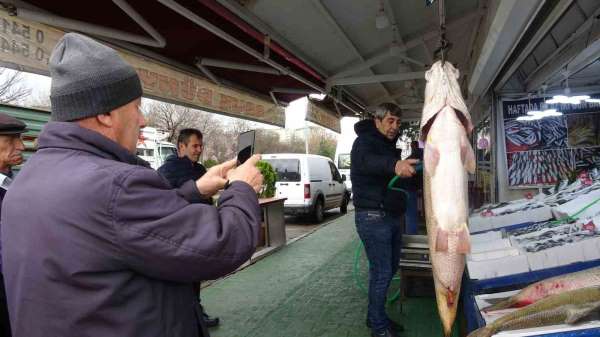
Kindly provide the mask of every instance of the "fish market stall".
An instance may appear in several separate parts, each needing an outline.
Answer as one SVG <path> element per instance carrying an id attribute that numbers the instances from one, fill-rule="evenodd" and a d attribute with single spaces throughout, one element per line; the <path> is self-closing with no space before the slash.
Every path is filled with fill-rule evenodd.
<path id="1" fill-rule="evenodd" d="M 467 273 L 465 277 L 465 290 L 463 294 L 463 307 L 469 332 L 490 323 L 501 314 L 507 314 L 507 311 L 488 313 L 480 311 L 486 307 L 484 300 L 502 296 L 506 290 L 515 291 L 532 283 L 578 271 L 586 270 L 600 265 L 600 172 L 597 168 L 581 173 L 577 179 L 569 184 L 568 180 L 564 180 L 546 193 L 542 193 L 531 198 L 493 205 L 489 205 L 477 210 L 471 218 L 492 218 L 497 215 L 503 217 L 508 212 L 514 213 L 515 224 L 507 225 L 499 223 L 483 228 L 475 221 L 475 226 L 470 227 L 472 248 L 467 258 Z M 538 328 L 517 336 L 535 335 L 539 332 L 565 333 L 576 328 L 569 326 L 547 328 Z M 534 216 L 527 214 L 533 210 L 546 208 L 549 219 L 543 221 L 532 221 Z M 576 329 L 588 328 L 595 325 L 584 324 Z"/>

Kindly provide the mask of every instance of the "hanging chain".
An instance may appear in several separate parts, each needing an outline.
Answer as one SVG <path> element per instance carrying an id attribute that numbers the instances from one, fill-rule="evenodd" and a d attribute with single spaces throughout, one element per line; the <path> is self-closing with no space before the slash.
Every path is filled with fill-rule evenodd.
<path id="1" fill-rule="evenodd" d="M 448 42 L 446 38 L 446 23 L 445 0 L 439 0 L 439 4 L 440 30 L 440 51 L 442 66 L 445 64 L 446 58 L 446 54 L 448 46 Z"/>

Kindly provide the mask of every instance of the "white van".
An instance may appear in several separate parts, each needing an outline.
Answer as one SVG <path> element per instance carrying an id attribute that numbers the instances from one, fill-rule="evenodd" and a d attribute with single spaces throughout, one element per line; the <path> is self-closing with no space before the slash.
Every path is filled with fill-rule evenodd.
<path id="1" fill-rule="evenodd" d="M 159 131 L 157 129 L 150 127 L 146 127 L 141 130 L 140 137 L 137 142 L 136 151 L 137 156 L 149 163 L 153 169 L 158 169 L 164 162 L 169 155 L 178 153 L 175 145 L 169 142 L 165 141 L 167 134 Z"/>
<path id="2" fill-rule="evenodd" d="M 325 210 L 333 209 L 339 207 L 342 213 L 346 213 L 350 197 L 349 193 L 346 189 L 344 183 L 347 177 L 341 175 L 334 164 L 329 158 L 317 155 L 297 154 L 263 154 L 261 159 L 271 164 L 277 173 L 276 190 L 276 196 L 288 198 L 283 205 L 285 214 L 303 215 L 312 214 L 317 222 L 323 221 L 323 214 Z"/>
<path id="3" fill-rule="evenodd" d="M 351 177 L 351 173 L 350 169 L 351 167 L 351 154 L 349 153 L 340 153 L 336 155 L 336 159 L 337 167 L 340 173 L 341 174 L 346 176 L 347 178 L 345 181 L 346 188 L 350 193 L 351 195 L 352 191 L 352 183 L 350 177 Z"/>

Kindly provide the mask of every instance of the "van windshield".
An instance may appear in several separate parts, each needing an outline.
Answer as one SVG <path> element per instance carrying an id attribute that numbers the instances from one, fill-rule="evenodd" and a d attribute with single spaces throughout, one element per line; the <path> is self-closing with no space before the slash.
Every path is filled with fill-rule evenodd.
<path id="1" fill-rule="evenodd" d="M 166 160 L 167 157 L 172 154 L 177 154 L 176 150 L 174 147 L 166 146 L 161 146 L 159 150 L 160 156 L 163 161 Z"/>
<path id="2" fill-rule="evenodd" d="M 297 159 L 268 159 L 264 161 L 269 163 L 273 168 L 276 172 L 277 176 L 277 181 L 291 181 L 295 182 L 300 181 L 301 176 L 300 173 L 300 161 Z"/>
<path id="3" fill-rule="evenodd" d="M 351 163 L 351 155 L 349 154 L 339 154 L 338 159 L 338 169 L 350 169 Z"/>

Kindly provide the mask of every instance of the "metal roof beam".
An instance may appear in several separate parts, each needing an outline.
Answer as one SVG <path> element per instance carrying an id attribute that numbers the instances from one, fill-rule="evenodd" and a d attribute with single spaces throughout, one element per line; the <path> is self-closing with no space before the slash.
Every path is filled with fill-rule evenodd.
<path id="1" fill-rule="evenodd" d="M 365 76 L 359 77 L 354 77 L 340 78 L 331 80 L 331 85 L 347 85 L 366 84 L 382 82 L 386 82 L 405 81 L 419 79 L 424 79 L 425 71 L 420 71 L 418 72 L 396 73 L 380 75 Z"/>
<path id="2" fill-rule="evenodd" d="M 598 8 L 570 37 L 561 44 L 558 49 L 544 60 L 525 80 L 527 91 L 536 90 L 547 81 L 552 79 L 558 72 L 570 63 L 572 59 L 576 57 L 587 48 L 589 44 L 600 37 L 600 32 L 591 32 L 594 36 L 586 34 L 593 28 L 597 16 L 600 15 L 600 8 Z"/>
<path id="3" fill-rule="evenodd" d="M 172 0 L 156 0 L 160 3 L 203 28 L 214 34 L 259 60 L 286 74 L 311 88 L 312 88 L 326 95 L 325 89 L 300 75 L 292 71 L 290 71 L 278 63 L 270 59 L 265 59 L 262 54 L 224 31 L 196 14 L 185 7 Z M 338 102 L 355 113 L 361 113 L 353 107 L 343 102 Z M 331 97 L 335 100 L 337 98 Z"/>
<path id="4" fill-rule="evenodd" d="M 70 30 L 73 30 L 104 37 L 117 39 L 134 43 L 153 47 L 162 48 L 166 45 L 166 41 L 163 36 L 159 33 L 136 11 L 124 0 L 113 0 L 114 3 L 122 10 L 144 30 L 152 37 L 142 36 L 119 30 L 82 21 L 71 19 L 53 14 L 19 6 L 20 2 L 13 2 L 9 0 L 5 2 L 16 6 L 16 16 L 24 19 Z"/>
<path id="5" fill-rule="evenodd" d="M 208 58 L 200 58 L 200 65 L 221 68 L 254 72 L 276 75 L 281 75 L 281 72 L 271 67 L 259 66 L 241 63 L 233 62 L 223 60 Z"/>
<path id="6" fill-rule="evenodd" d="M 337 34 L 347 46 L 358 58 L 361 62 L 365 62 L 364 58 L 357 48 L 353 43 L 335 20 L 329 11 L 323 5 L 320 0 L 312 0 L 313 4 L 321 14 L 329 23 L 333 27 Z M 382 83 L 380 85 L 385 94 L 389 96 L 390 94 L 389 90 Z M 374 74 L 373 70 L 369 67 L 367 68 L 370 73 Z M 328 85 L 326 89 L 331 89 Z"/>
<path id="7" fill-rule="evenodd" d="M 488 34 L 484 43 L 480 54 L 474 66 L 468 87 L 470 94 L 476 97 L 480 97 L 486 93 L 499 75 L 499 73 L 512 53 L 539 11 L 544 4 L 544 0 L 532 0 L 528 1 L 508 0 L 500 1 L 491 23 Z"/>
<path id="8" fill-rule="evenodd" d="M 535 49 L 543 39 L 551 30 L 563 15 L 570 7 L 575 0 L 560 0 L 558 4 L 553 9 L 541 26 L 522 51 L 495 87 L 495 91 L 500 91 L 506 83 L 522 64 L 526 59 Z"/>
<path id="9" fill-rule="evenodd" d="M 380 63 L 389 58 L 392 57 L 389 47 L 386 47 L 367 60 L 363 63 L 351 66 L 331 76 L 330 79 L 338 78 L 348 76 Z M 439 34 L 439 30 L 437 28 L 429 31 L 419 36 L 409 40 L 402 44 L 403 41 L 400 38 L 397 42 L 400 44 L 399 52 L 405 52 L 419 46 L 424 45 L 427 40 L 437 38 Z M 480 18 L 484 12 L 480 10 L 475 10 L 457 19 L 447 22 L 447 30 L 455 29 L 470 22 L 476 18 Z M 429 58 L 433 59 L 430 52 L 428 52 Z"/>
<path id="10" fill-rule="evenodd" d="M 424 104 L 425 103 L 414 103 L 412 104 L 403 104 L 399 106 L 402 109 L 410 109 L 415 110 L 422 109 Z"/>

